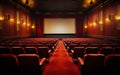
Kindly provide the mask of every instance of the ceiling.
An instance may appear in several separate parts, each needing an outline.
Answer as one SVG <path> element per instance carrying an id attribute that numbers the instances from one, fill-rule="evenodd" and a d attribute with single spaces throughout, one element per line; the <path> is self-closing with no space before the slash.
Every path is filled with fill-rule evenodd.
<path id="1" fill-rule="evenodd" d="M 71 12 L 72 13 L 84 13 L 93 8 L 96 6 L 97 6 L 102 3 L 106 1 L 109 1 L 107 0 L 15 0 L 13 1 L 17 1 L 17 2 L 29 7 L 31 9 L 38 12 L 51 13 L 66 13 L 64 12 L 69 13 Z"/>

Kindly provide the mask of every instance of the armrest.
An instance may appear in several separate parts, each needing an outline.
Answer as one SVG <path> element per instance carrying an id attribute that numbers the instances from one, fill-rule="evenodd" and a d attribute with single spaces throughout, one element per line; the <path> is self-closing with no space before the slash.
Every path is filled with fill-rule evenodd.
<path id="1" fill-rule="evenodd" d="M 55 49 L 54 45 L 52 48 L 53 49 Z"/>
<path id="2" fill-rule="evenodd" d="M 72 56 L 73 57 L 74 50 L 71 50 L 70 54 L 69 52 L 69 56 Z"/>
<path id="3" fill-rule="evenodd" d="M 39 65 L 43 65 L 44 61 L 45 63 L 46 58 L 42 58 L 39 63 Z"/>
<path id="4" fill-rule="evenodd" d="M 68 45 L 67 47 L 68 51 L 70 49 Z"/>
<path id="5" fill-rule="evenodd" d="M 78 57 L 78 63 L 79 61 L 81 65 L 84 65 L 84 62 L 82 58 Z"/>
<path id="6" fill-rule="evenodd" d="M 48 50 L 49 56 L 52 56 L 53 54 L 52 50 L 50 50 L 52 49 Z"/>
<path id="7" fill-rule="evenodd" d="M 71 50 L 71 53 L 74 53 L 74 50 Z"/>
<path id="8" fill-rule="evenodd" d="M 48 50 L 48 53 L 51 53 L 52 50 L 50 50 L 52 49 Z"/>

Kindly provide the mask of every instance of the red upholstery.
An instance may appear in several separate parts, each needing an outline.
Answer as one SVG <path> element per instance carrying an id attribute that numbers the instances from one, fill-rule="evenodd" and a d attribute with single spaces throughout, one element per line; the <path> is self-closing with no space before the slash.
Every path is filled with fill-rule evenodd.
<path id="1" fill-rule="evenodd" d="M 37 48 L 35 47 L 28 46 L 23 49 L 25 49 L 25 53 L 28 54 L 37 54 L 38 52 Z"/>
<path id="2" fill-rule="evenodd" d="M 11 48 L 6 46 L 0 46 L 0 54 L 7 53 L 12 53 Z"/>
<path id="3" fill-rule="evenodd" d="M 86 48 L 82 47 L 75 47 L 73 48 L 72 57 L 78 59 L 76 58 L 81 57 L 81 59 L 84 55 L 84 49 Z"/>
<path id="4" fill-rule="evenodd" d="M 16 56 L 20 54 L 24 54 L 25 52 L 23 47 L 16 47 L 18 46 L 14 47 L 16 46 L 12 47 L 12 54 L 15 54 Z"/>
<path id="5" fill-rule="evenodd" d="M 0 73 L 4 75 L 9 75 L 7 74 L 14 75 L 18 75 L 18 61 L 16 55 L 12 54 L 0 54 Z"/>
<path id="6" fill-rule="evenodd" d="M 98 47 L 86 47 L 85 50 L 85 52 L 83 53 L 87 54 L 92 53 L 93 54 L 97 54 L 99 49 Z"/>
<path id="7" fill-rule="evenodd" d="M 116 75 L 120 75 L 120 68 L 119 70 L 120 66 L 120 54 L 110 54 L 105 57 L 105 62 L 104 62 L 106 70 L 107 75 L 110 74 L 108 75 L 112 74 Z"/>
<path id="8" fill-rule="evenodd" d="M 85 75 L 102 75 L 104 71 L 104 60 L 105 56 L 102 54 L 85 54 L 83 58 L 84 59 L 78 58 L 80 65 L 82 65 L 81 69 L 82 67 L 82 74 Z"/>
<path id="9" fill-rule="evenodd" d="M 113 54 L 120 54 L 120 47 L 116 47 L 114 48 L 113 49 Z"/>
<path id="10" fill-rule="evenodd" d="M 40 75 L 42 71 L 41 68 L 42 70 L 42 66 L 41 66 L 43 62 L 43 59 L 41 62 L 41 58 L 40 60 L 39 55 L 35 54 L 19 54 L 18 57 L 19 66 L 20 70 L 21 73 L 24 74 L 26 73 L 28 75 Z"/>
<path id="11" fill-rule="evenodd" d="M 111 54 L 112 54 L 113 50 L 113 48 L 111 47 L 101 47 L 98 53 L 106 55 Z"/>
<path id="12" fill-rule="evenodd" d="M 38 54 L 40 58 L 49 58 L 50 56 L 50 52 L 48 47 L 44 46 L 45 47 L 38 47 Z"/>

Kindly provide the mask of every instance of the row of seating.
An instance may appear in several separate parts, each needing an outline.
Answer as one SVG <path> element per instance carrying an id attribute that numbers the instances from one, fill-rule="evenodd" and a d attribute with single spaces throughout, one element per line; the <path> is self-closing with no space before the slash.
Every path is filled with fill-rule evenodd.
<path id="1" fill-rule="evenodd" d="M 50 61 L 48 60 L 50 57 L 50 53 L 53 52 L 57 44 L 57 39 L 53 38 L 49 39 L 35 38 L 22 38 L 24 39 L 10 40 L 0 42 L 0 71 L 1 75 L 8 75 L 6 74 L 15 75 L 25 75 L 23 74 L 32 75 L 42 75 L 42 72 L 44 68 L 44 65 Z"/>
<path id="2" fill-rule="evenodd" d="M 39 55 L 35 54 L 20 54 L 17 56 L 13 54 L 0 54 L 0 71 L 1 75 L 8 75 L 6 74 L 15 75 L 26 75 L 24 74 L 29 75 L 41 75 L 42 73 L 44 63 L 45 65 L 46 58 L 41 58 L 40 60 Z"/>
<path id="3" fill-rule="evenodd" d="M 110 54 L 106 56 L 102 54 L 85 54 L 83 58 L 78 57 L 78 61 L 80 69 L 80 70 L 82 73 L 82 75 L 119 75 L 120 74 L 119 70 L 120 71 L 119 69 L 120 65 L 120 54 Z"/>
<path id="4" fill-rule="evenodd" d="M 87 48 L 83 47 L 73 47 L 75 48 L 71 49 L 71 53 L 73 58 L 83 57 L 85 53 L 86 54 L 91 54 L 89 53 L 96 54 L 102 54 L 106 55 L 111 54 L 120 54 L 120 47 L 114 47 L 116 48 L 108 47 L 101 47 L 100 49 L 97 47 L 85 47 Z"/>
<path id="5" fill-rule="evenodd" d="M 30 46 L 24 48 L 22 47 L 16 46 L 12 47 L 0 46 L 0 54 L 8 53 L 11 54 L 15 54 L 17 56 L 20 54 L 38 54 L 40 58 L 45 58 L 43 57 L 48 58 L 49 58 L 51 53 L 52 53 L 52 50 L 45 46 L 43 47 L 37 47 L 39 48 Z"/>
<path id="6" fill-rule="evenodd" d="M 10 47 L 17 46 L 25 47 L 32 46 L 37 47 L 46 46 L 51 49 L 53 49 L 53 46 L 55 48 L 57 44 L 57 40 L 58 41 L 55 37 L 54 39 L 52 38 L 47 38 L 49 39 L 43 38 L 24 38 L 22 39 L 9 40 L 3 41 L 0 42 L 0 46 L 6 46 Z"/>
<path id="7" fill-rule="evenodd" d="M 117 42 L 113 42 L 102 40 L 100 40 L 92 38 L 76 38 L 72 39 L 74 38 L 68 38 L 70 39 L 66 38 L 66 40 L 64 37 L 63 41 L 66 47 L 72 48 L 76 46 L 85 47 L 100 47 L 98 48 L 105 47 L 120 47 L 120 41 L 119 43 Z"/>
<path id="8" fill-rule="evenodd" d="M 67 39 L 69 38 L 65 38 L 64 37 L 63 42 L 67 50 L 72 57 L 74 63 L 78 63 L 78 64 L 80 68 L 81 75 L 118 75 L 120 74 L 119 70 L 120 64 L 120 43 L 105 41 L 106 40 L 102 40 L 87 38 L 79 38 L 75 39 L 71 38 Z"/>

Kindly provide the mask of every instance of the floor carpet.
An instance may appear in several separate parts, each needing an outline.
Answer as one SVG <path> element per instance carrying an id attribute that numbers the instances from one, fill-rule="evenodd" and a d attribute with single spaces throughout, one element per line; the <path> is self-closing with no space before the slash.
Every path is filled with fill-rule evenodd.
<path id="1" fill-rule="evenodd" d="M 79 68 L 80 67 L 76 64 L 72 62 L 72 60 L 71 56 L 69 56 L 67 51 L 62 41 L 59 41 L 57 46 L 53 54 L 54 55 L 50 57 L 50 63 L 47 64 L 44 69 L 42 75 L 81 75 Z"/>

